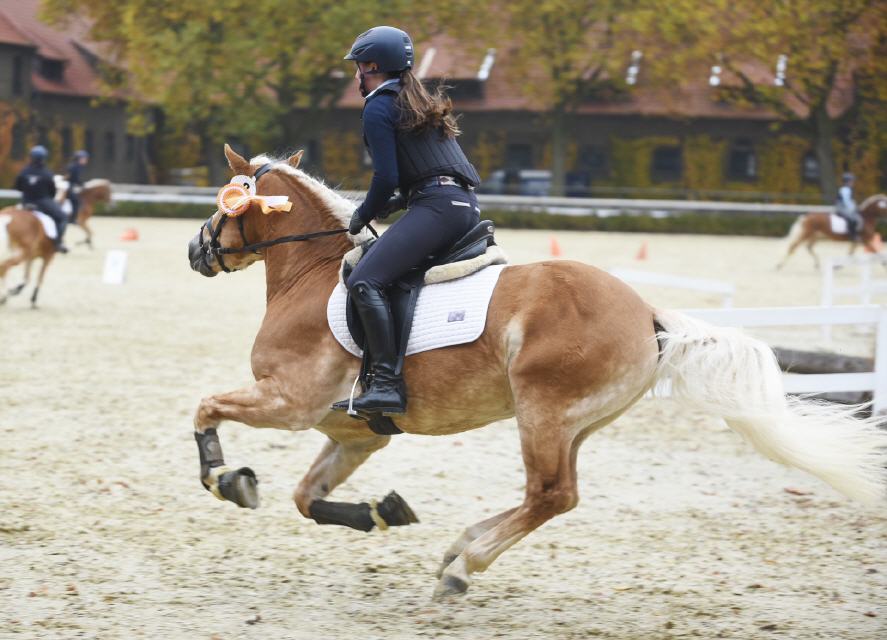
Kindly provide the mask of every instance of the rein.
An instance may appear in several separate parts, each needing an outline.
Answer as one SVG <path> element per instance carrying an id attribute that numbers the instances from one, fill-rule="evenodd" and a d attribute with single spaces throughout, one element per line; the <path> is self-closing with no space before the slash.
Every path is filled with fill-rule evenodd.
<path id="1" fill-rule="evenodd" d="M 223 271 L 227 273 L 232 272 L 225 263 L 223 256 L 227 255 L 249 253 L 257 253 L 261 250 L 275 245 L 294 242 L 309 241 L 317 238 L 326 237 L 348 232 L 348 228 L 333 229 L 286 236 L 254 243 L 249 243 L 246 238 L 244 228 L 243 216 L 238 216 L 238 224 L 243 245 L 239 247 L 221 247 L 219 240 L 223 227 L 230 217 L 227 213 L 221 212 L 221 216 L 218 226 L 214 228 L 212 224 L 212 216 L 203 223 L 199 237 L 201 238 L 200 248 L 206 255 L 214 255 Z M 266 163 L 257 170 L 253 176 L 256 184 L 261 176 L 270 171 L 273 165 L 272 163 Z M 209 242 L 205 243 L 202 238 L 204 229 L 209 232 Z M 375 234 L 375 230 L 370 229 Z"/>

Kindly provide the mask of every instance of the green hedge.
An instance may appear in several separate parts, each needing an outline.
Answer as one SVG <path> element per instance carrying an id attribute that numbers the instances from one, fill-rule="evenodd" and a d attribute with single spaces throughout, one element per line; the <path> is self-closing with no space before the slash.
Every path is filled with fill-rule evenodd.
<path id="1" fill-rule="evenodd" d="M 744 235 L 774 237 L 781 237 L 786 235 L 796 216 L 781 214 L 740 214 L 722 215 L 710 213 L 680 213 L 666 217 L 621 214 L 607 217 L 577 216 L 520 211 L 484 210 L 483 217 L 492 220 L 499 228 L 561 230 L 728 235 Z M 213 210 L 212 205 L 118 202 L 112 208 L 102 207 L 96 213 L 109 216 L 206 219 Z M 887 238 L 887 219 L 878 226 L 883 237 Z"/>

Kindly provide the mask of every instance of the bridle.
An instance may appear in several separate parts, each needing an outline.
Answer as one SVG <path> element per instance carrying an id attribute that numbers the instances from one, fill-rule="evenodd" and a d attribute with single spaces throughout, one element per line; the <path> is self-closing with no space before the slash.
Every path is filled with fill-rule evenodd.
<path id="1" fill-rule="evenodd" d="M 200 239 L 200 249 L 205 256 L 213 255 L 224 272 L 229 273 L 233 271 L 225 264 L 223 256 L 235 254 L 252 253 L 258 254 L 262 249 L 284 243 L 306 241 L 348 232 L 347 228 L 320 231 L 303 234 L 285 236 L 273 239 L 253 243 L 249 243 L 245 236 L 243 215 L 237 216 L 238 226 L 243 244 L 238 247 L 221 247 L 219 240 L 224 226 L 230 217 L 227 213 L 221 211 L 221 217 L 217 226 L 213 226 L 212 221 L 214 214 L 204 222 L 198 235 Z M 273 163 L 267 163 L 258 168 L 253 176 L 256 184 L 261 176 L 273 169 Z M 209 232 L 209 242 L 204 241 L 204 230 Z"/>

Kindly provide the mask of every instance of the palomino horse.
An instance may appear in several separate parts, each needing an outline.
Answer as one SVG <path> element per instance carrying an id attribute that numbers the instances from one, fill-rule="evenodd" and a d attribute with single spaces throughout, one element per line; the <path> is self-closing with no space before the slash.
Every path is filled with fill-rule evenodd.
<path id="1" fill-rule="evenodd" d="M 81 227 L 87 236 L 76 244 L 85 244 L 91 249 L 93 248 L 92 241 L 93 232 L 88 223 L 94 212 L 95 206 L 100 203 L 106 203 L 111 201 L 111 181 L 104 179 L 93 179 L 86 182 L 78 195 L 80 204 L 77 217 L 73 223 Z M 67 197 L 67 190 L 69 186 L 66 180 L 62 182 L 67 186 L 57 194 L 56 200 L 61 204 Z"/>
<path id="2" fill-rule="evenodd" d="M 29 211 L 16 207 L 8 207 L 0 210 L 0 304 L 5 303 L 7 294 L 6 275 L 11 268 L 24 262 L 24 281 L 8 291 L 12 295 L 17 295 L 29 284 L 32 262 L 39 257 L 42 261 L 35 288 L 31 297 L 31 306 L 36 309 L 37 299 L 46 271 L 56 253 L 54 241 L 47 236 L 39 219 Z"/>
<path id="3" fill-rule="evenodd" d="M 781 268 L 800 245 L 806 242 L 806 248 L 813 258 L 816 268 L 820 267 L 819 259 L 813 248 L 814 244 L 820 239 L 824 238 L 841 241 L 849 241 L 850 237 L 846 234 L 835 234 L 831 228 L 831 213 L 808 213 L 799 217 L 791 228 L 787 237 L 788 245 L 786 254 L 777 266 L 777 269 Z M 887 215 L 887 195 L 881 194 L 876 194 L 863 201 L 859 208 L 863 221 L 860 231 L 860 236 L 863 246 L 875 254 L 878 250 L 875 244 L 876 236 L 876 227 L 879 217 Z M 854 254 L 858 243 L 851 241 L 850 255 Z"/>
<path id="4" fill-rule="evenodd" d="M 623 282 L 594 267 L 564 260 L 505 267 L 492 294 L 485 330 L 475 342 L 409 355 L 404 369 L 409 395 L 408 411 L 396 423 L 406 434 L 447 436 L 516 416 L 526 474 L 526 494 L 521 505 L 469 527 L 445 552 L 434 597 L 440 598 L 467 591 L 472 573 L 485 570 L 503 552 L 551 518 L 575 507 L 579 501 L 576 466 L 579 447 L 589 435 L 613 421 L 660 381 L 670 381 L 672 396 L 685 405 L 717 414 L 767 457 L 812 473 L 848 495 L 872 502 L 884 500 L 887 435 L 873 420 L 855 419 L 844 410 L 784 397 L 780 370 L 769 347 L 733 329 L 714 328 L 680 313 L 652 308 Z M 219 498 L 247 507 L 257 507 L 255 476 L 249 468 L 234 470 L 225 467 L 216 429 L 223 420 L 294 431 L 315 428 L 328 436 L 328 441 L 292 495 L 300 514 L 324 524 L 338 524 L 367 531 L 416 522 L 411 512 L 395 493 L 379 503 L 332 503 L 324 499 L 391 437 L 374 434 L 365 423 L 329 409 L 332 402 L 348 397 L 361 363 L 337 343 L 327 324 L 327 301 L 337 283 L 341 256 L 365 235 L 354 238 L 341 234 L 355 206 L 297 168 L 301 153 L 281 162 L 261 156 L 248 162 L 225 146 L 233 173 L 251 176 L 258 174 L 256 193 L 288 196 L 293 210 L 264 215 L 255 203 L 234 223 L 217 210 L 188 245 L 191 267 L 205 276 L 244 269 L 261 259 L 265 261 L 267 310 L 251 354 L 255 385 L 202 399 L 194 417 L 203 485 Z"/>

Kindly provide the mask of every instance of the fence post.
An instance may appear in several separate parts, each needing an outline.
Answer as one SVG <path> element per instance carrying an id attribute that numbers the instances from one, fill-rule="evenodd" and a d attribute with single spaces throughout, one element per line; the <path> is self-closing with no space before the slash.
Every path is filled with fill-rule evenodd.
<path id="1" fill-rule="evenodd" d="M 880 313 L 876 331 L 876 335 L 874 364 L 875 382 L 873 394 L 873 405 L 872 410 L 874 414 L 887 414 L 887 307 L 882 307 Z"/>
<path id="2" fill-rule="evenodd" d="M 834 259 L 830 257 L 824 261 L 822 268 L 822 281 L 821 306 L 830 308 L 833 304 L 834 276 Z M 831 329 L 831 324 L 821 326 L 823 339 L 830 342 L 832 334 Z"/>

